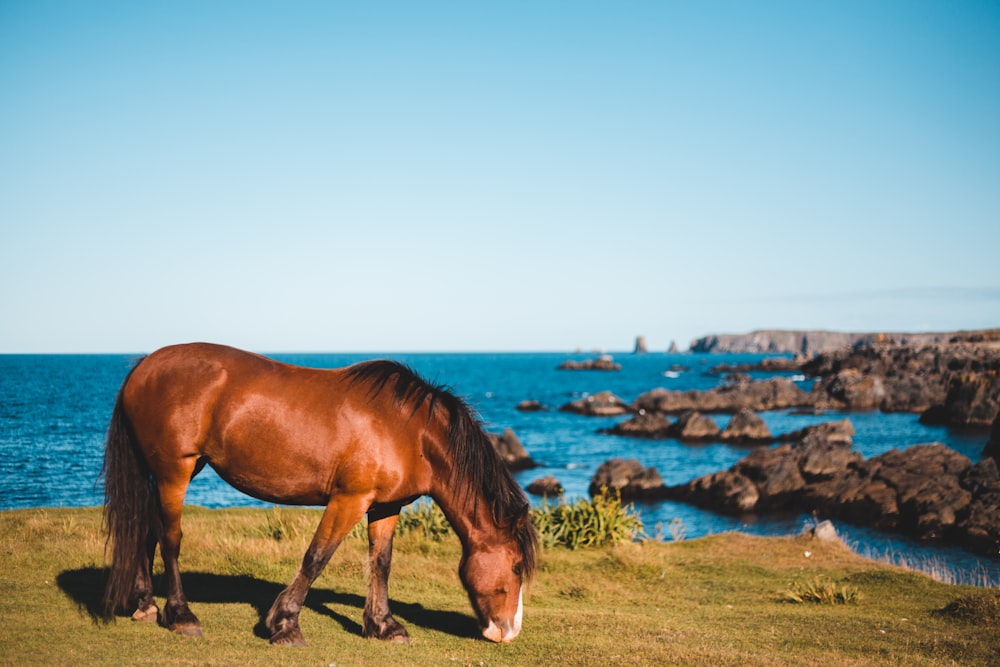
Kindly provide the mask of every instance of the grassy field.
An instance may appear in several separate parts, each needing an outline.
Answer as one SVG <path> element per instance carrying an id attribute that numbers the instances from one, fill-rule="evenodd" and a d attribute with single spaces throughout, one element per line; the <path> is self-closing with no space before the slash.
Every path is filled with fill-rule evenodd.
<path id="1" fill-rule="evenodd" d="M 181 560 L 186 592 L 204 627 L 203 639 L 178 637 L 153 624 L 138 624 L 123 618 L 112 624 L 100 624 L 94 615 L 103 588 L 104 548 L 99 509 L 6 510 L 0 517 L 0 664 L 316 665 L 612 665 L 616 664 L 769 665 L 1000 665 L 1000 595 L 999 591 L 946 585 L 922 575 L 861 559 L 839 544 L 819 543 L 803 538 L 761 538 L 731 534 L 667 544 L 651 542 L 572 550 L 551 546 L 542 552 L 540 569 L 526 596 L 524 631 L 512 645 L 494 645 L 480 639 L 470 606 L 456 574 L 460 548 L 453 535 L 437 541 L 416 530 L 398 535 L 390 590 L 396 617 L 407 625 L 413 641 L 408 646 L 363 639 L 359 630 L 366 586 L 365 541 L 360 532 L 345 542 L 306 600 L 300 622 L 309 647 L 301 649 L 272 648 L 259 630 L 262 616 L 295 570 L 319 518 L 316 510 L 210 510 L 188 508 Z M 839 596 L 848 603 L 790 602 L 793 597 L 831 599 Z"/>

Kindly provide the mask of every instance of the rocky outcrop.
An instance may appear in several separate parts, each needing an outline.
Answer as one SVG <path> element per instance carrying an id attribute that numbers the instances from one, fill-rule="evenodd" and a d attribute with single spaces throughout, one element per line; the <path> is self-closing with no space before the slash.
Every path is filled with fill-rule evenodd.
<path id="1" fill-rule="evenodd" d="M 502 435 L 487 434 L 494 448 L 511 470 L 523 470 L 538 467 L 528 453 L 512 429 L 508 428 L 503 431 Z"/>
<path id="2" fill-rule="evenodd" d="M 676 414 L 688 411 L 734 413 L 746 409 L 754 412 L 813 406 L 813 399 L 811 395 L 803 391 L 792 381 L 786 378 L 772 378 L 767 380 L 731 382 L 706 391 L 674 391 L 658 388 L 640 395 L 632 405 L 634 412 L 648 411 Z"/>
<path id="3" fill-rule="evenodd" d="M 570 412 L 587 416 L 613 416 L 625 414 L 631 411 L 631 407 L 620 398 L 608 391 L 590 395 L 559 407 L 560 411 Z"/>
<path id="4" fill-rule="evenodd" d="M 613 358 L 607 355 L 604 355 L 599 358 L 581 361 L 568 360 L 562 363 L 558 366 L 558 370 L 589 370 L 612 371 L 621 371 L 621 365 L 613 361 Z"/>
<path id="5" fill-rule="evenodd" d="M 655 467 L 645 468 L 637 460 L 631 459 L 615 458 L 607 461 L 600 466 L 592 478 L 589 488 L 590 496 L 596 496 L 604 490 L 619 494 L 623 500 L 631 500 L 638 499 L 647 500 L 664 498 L 666 494 L 666 487 L 661 476 Z"/>
<path id="6" fill-rule="evenodd" d="M 652 412 L 643 412 L 628 420 L 606 429 L 598 429 L 602 433 L 630 437 L 652 439 L 666 439 L 675 437 L 673 424 L 669 418 L 664 414 Z"/>
<path id="7" fill-rule="evenodd" d="M 648 349 L 646 340 L 645 336 L 637 336 L 634 347 L 634 354 L 643 354 L 648 353 Z"/>
<path id="8" fill-rule="evenodd" d="M 742 409 L 733 415 L 725 428 L 720 435 L 720 439 L 725 442 L 735 444 L 761 444 L 770 442 L 774 439 L 764 420 L 752 410 Z"/>
<path id="9" fill-rule="evenodd" d="M 558 480 L 553 475 L 547 475 L 533 481 L 527 486 L 525 490 L 534 495 L 553 498 L 564 494 L 564 489 Z"/>
<path id="10" fill-rule="evenodd" d="M 708 475 L 667 490 L 668 496 L 719 511 L 747 513 L 780 510 L 814 511 L 886 530 L 901 532 L 923 540 L 942 540 L 958 543 L 971 550 L 997 557 L 1000 544 L 1000 474 L 993 458 L 974 465 L 965 457 L 939 443 L 916 445 L 903 451 L 893 450 L 865 461 L 853 448 L 843 428 L 809 430 L 797 443 L 753 451 L 729 470 Z"/>
<path id="11" fill-rule="evenodd" d="M 957 340 L 945 344 L 901 346 L 897 345 L 866 345 L 847 351 L 819 355 L 802 366 L 803 373 L 819 378 L 811 391 L 816 406 L 838 409 L 921 413 L 923 423 L 957 426 L 988 426 L 1000 410 L 1000 342 Z"/>
<path id="12" fill-rule="evenodd" d="M 718 425 L 712 418 L 697 411 L 688 411 L 683 413 L 673 423 L 664 413 L 652 412 L 642 412 L 628 420 L 606 429 L 599 429 L 599 432 L 613 435 L 649 439 L 674 439 L 691 443 L 721 441 L 725 439 Z"/>
<path id="13" fill-rule="evenodd" d="M 991 458 L 1000 463 L 1000 413 L 994 420 L 991 428 L 989 438 L 983 450 L 982 455 L 985 458 Z"/>
<path id="14" fill-rule="evenodd" d="M 901 345 L 944 343 L 956 337 L 957 333 L 849 333 L 824 331 L 777 330 L 759 330 L 744 334 L 714 334 L 691 341 L 690 348 L 691 352 L 712 353 L 769 353 L 792 354 L 808 356 L 819 353 L 851 348 L 859 344 L 891 341 Z"/>
<path id="15" fill-rule="evenodd" d="M 673 426 L 677 439 L 688 442 L 707 442 L 720 440 L 721 431 L 718 425 L 712 418 L 697 411 L 689 411 L 681 414 Z"/>
<path id="16" fill-rule="evenodd" d="M 519 411 L 526 412 L 532 412 L 547 411 L 546 407 L 536 400 L 523 400 L 514 407 Z"/>

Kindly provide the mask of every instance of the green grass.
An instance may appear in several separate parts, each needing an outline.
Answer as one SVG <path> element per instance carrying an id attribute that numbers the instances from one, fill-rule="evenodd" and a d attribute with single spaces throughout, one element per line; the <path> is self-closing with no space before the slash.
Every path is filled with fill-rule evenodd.
<path id="1" fill-rule="evenodd" d="M 204 627 L 202 640 L 176 636 L 153 624 L 137 624 L 123 618 L 110 625 L 95 621 L 104 579 L 104 545 L 98 508 L 5 511 L 0 518 L 0 664 L 315 665 L 553 665 L 675 664 L 708 665 L 991 665 L 1000 662 L 998 591 L 939 583 L 924 575 L 860 558 L 841 545 L 809 542 L 804 538 L 758 538 L 735 533 L 669 543 L 649 542 L 571 549 L 550 545 L 541 552 L 540 568 L 525 598 L 525 622 L 521 636 L 510 645 L 495 645 L 479 639 L 472 612 L 456 573 L 461 548 L 453 535 L 428 534 L 414 526 L 397 536 L 391 590 L 395 616 L 407 625 L 414 642 L 407 646 L 362 639 L 359 628 L 366 587 L 366 540 L 359 530 L 346 540 L 308 596 L 300 621 L 309 647 L 302 649 L 273 648 L 256 628 L 277 593 L 293 575 L 320 516 L 318 510 L 187 509 L 182 560 L 186 592 Z M 799 582 L 815 582 L 857 595 L 852 604 L 788 604 L 783 596 Z M 163 582 L 157 576 L 157 595 L 162 604 Z"/>

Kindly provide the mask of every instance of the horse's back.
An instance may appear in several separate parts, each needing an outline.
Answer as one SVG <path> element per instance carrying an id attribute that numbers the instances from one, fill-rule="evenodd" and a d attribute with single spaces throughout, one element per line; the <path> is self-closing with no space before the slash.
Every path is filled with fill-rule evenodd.
<path id="1" fill-rule="evenodd" d="M 402 480 L 420 469 L 418 420 L 397 420 L 362 387 L 353 387 L 343 371 L 312 369 L 289 365 L 230 347 L 200 343 L 167 347 L 153 353 L 141 362 L 128 381 L 122 396 L 134 429 L 152 467 L 160 466 L 162 474 L 170 474 L 170 466 L 184 467 L 184 459 L 203 459 L 227 482 L 248 494 L 268 501 L 323 505 L 333 489 L 347 490 L 357 484 L 393 488 L 389 495 L 423 493 L 424 482 L 413 488 Z M 409 475 L 389 472 L 405 460 Z"/>

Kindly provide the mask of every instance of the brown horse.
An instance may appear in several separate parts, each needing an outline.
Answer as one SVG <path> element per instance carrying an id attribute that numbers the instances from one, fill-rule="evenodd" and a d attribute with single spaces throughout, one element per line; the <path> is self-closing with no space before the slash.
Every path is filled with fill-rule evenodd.
<path id="1" fill-rule="evenodd" d="M 104 461 L 105 523 L 113 557 L 105 597 L 107 616 L 122 610 L 138 620 L 156 620 L 159 612 L 152 598 L 151 564 L 158 543 L 168 585 L 161 623 L 177 633 L 199 636 L 202 630 L 183 593 L 178 563 L 183 503 L 190 480 L 207 464 L 238 490 L 268 502 L 325 506 L 321 521 L 296 575 L 274 602 L 265 620 L 273 644 L 304 645 L 297 620 L 308 590 L 347 533 L 368 513 L 370 578 L 363 618 L 364 635 L 406 642 L 408 635 L 389 610 L 388 583 L 393 535 L 401 507 L 426 494 L 438 502 L 463 545 L 460 575 L 487 640 L 510 642 L 520 633 L 522 617 L 521 583 L 534 571 L 536 539 L 526 498 L 487 439 L 481 425 L 463 401 L 445 389 L 428 384 L 406 367 L 390 361 L 372 361 L 333 371 L 296 367 L 228 347 L 205 344 L 165 347 L 140 361 L 121 386 L 110 424 Z"/>

